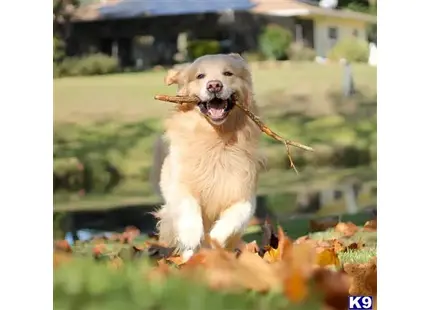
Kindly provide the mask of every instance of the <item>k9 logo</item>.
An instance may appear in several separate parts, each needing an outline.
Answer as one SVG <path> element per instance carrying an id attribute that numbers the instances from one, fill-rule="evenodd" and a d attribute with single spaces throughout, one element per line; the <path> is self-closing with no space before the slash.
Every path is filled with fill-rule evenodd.
<path id="1" fill-rule="evenodd" d="M 352 310 L 365 309 L 371 310 L 373 306 L 373 300 L 372 296 L 349 296 L 349 305 L 348 310 Z"/>

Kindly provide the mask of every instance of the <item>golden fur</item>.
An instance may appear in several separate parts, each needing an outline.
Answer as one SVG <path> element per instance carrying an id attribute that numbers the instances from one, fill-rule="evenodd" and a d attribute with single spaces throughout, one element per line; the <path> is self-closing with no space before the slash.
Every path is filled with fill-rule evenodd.
<path id="1" fill-rule="evenodd" d="M 177 107 L 165 124 L 166 130 L 165 137 L 169 144 L 169 153 L 163 163 L 160 185 L 162 193 L 167 204 L 175 201 L 175 196 L 190 195 L 196 199 L 200 207 L 205 235 L 209 233 L 214 224 L 225 211 L 234 204 L 240 201 L 252 199 L 255 193 L 258 174 L 262 162 L 258 152 L 258 143 L 261 132 L 257 126 L 237 107 L 233 108 L 224 123 L 220 125 L 215 125 L 205 118 L 196 107 Z M 178 95 L 200 95 L 203 81 L 196 79 L 196 74 L 203 69 L 208 77 L 221 80 L 223 84 L 232 89 L 241 103 L 257 114 L 257 110 L 253 97 L 253 88 L 251 74 L 245 61 L 237 53 L 228 55 L 209 55 L 201 57 L 191 64 L 179 71 L 169 71 L 165 81 L 168 85 L 173 84 L 178 84 Z M 176 215 L 163 206 L 156 215 L 159 219 L 158 227 L 160 240 L 173 248 L 178 246 L 177 233 L 175 226 Z M 234 247 L 242 232 L 238 232 L 226 242 L 226 247 Z M 221 74 L 226 70 L 232 72 L 233 76 L 225 76 Z"/>

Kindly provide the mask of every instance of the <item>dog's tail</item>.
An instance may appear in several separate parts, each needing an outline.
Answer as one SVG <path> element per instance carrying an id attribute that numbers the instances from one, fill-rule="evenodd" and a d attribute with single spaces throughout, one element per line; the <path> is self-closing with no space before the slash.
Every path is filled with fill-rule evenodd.
<path id="1" fill-rule="evenodd" d="M 163 140 L 163 135 L 159 135 L 154 144 L 153 158 L 153 162 L 151 170 L 150 181 L 154 190 L 156 194 L 162 197 L 162 195 L 160 187 L 161 171 L 164 160 L 166 158 L 168 151 L 168 146 L 164 139 Z"/>

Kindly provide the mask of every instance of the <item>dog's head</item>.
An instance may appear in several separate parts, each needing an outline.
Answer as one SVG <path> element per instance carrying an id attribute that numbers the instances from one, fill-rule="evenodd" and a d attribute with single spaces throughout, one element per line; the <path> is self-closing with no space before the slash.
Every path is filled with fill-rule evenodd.
<path id="1" fill-rule="evenodd" d="M 234 107 L 237 101 L 248 107 L 252 99 L 252 83 L 251 74 L 245 61 L 239 54 L 219 54 L 217 55 L 209 55 L 203 56 L 197 59 L 191 64 L 177 70 L 170 70 L 165 79 L 166 85 L 178 84 L 178 95 L 187 96 L 197 96 L 201 101 L 197 106 L 198 111 L 214 125 L 218 126 L 226 122 Z"/>

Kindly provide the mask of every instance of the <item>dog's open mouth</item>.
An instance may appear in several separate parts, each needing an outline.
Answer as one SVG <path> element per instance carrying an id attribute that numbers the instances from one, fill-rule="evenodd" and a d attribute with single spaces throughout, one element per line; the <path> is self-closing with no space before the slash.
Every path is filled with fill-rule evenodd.
<path id="1" fill-rule="evenodd" d="M 212 100 L 205 102 L 200 102 L 198 105 L 201 113 L 208 117 L 215 122 L 219 122 L 225 119 L 233 108 L 235 104 L 235 96 L 233 95 L 228 98 L 229 99 L 224 100 L 219 98 L 213 98 Z"/>

